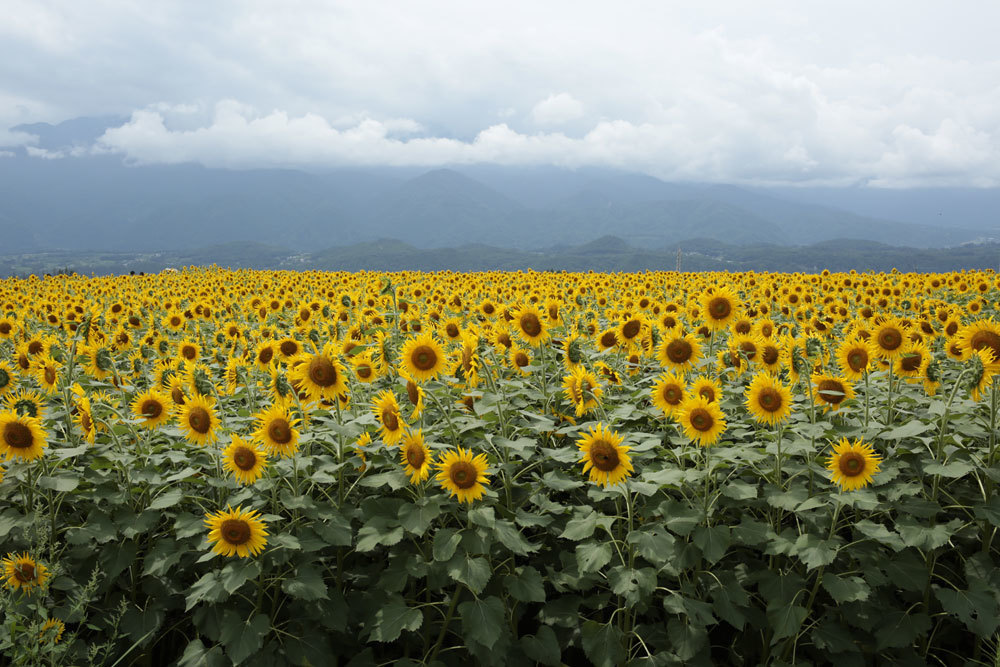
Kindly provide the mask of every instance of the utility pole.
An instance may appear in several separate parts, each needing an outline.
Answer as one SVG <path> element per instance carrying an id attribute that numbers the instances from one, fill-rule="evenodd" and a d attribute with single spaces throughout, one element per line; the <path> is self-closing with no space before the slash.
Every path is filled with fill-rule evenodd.
<path id="1" fill-rule="evenodd" d="M 682 262 L 682 252 L 679 246 L 677 250 L 676 263 L 676 270 L 678 273 L 681 272 Z"/>

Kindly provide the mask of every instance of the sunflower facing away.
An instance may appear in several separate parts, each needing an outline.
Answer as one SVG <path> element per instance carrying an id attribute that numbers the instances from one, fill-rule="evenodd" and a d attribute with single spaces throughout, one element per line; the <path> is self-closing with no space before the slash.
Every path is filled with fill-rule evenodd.
<path id="1" fill-rule="evenodd" d="M 832 474 L 831 480 L 839 486 L 842 491 L 850 491 L 865 487 L 873 481 L 873 476 L 879 472 L 881 457 L 875 453 L 871 445 L 858 439 L 850 443 L 846 438 L 842 438 L 840 442 L 834 446 L 834 450 L 829 460 L 827 468 Z"/>
<path id="2" fill-rule="evenodd" d="M 630 448 L 622 444 L 624 437 L 600 423 L 581 437 L 576 443 L 582 455 L 579 462 L 584 464 L 583 473 L 589 472 L 590 480 L 603 487 L 616 485 L 624 481 L 634 470 L 628 452 Z"/>
<path id="3" fill-rule="evenodd" d="M 19 415 L 15 412 L 7 410 L 0 413 L 0 451 L 7 460 L 16 459 L 31 461 L 41 457 L 46 446 L 46 434 L 37 418 Z"/>
<path id="4" fill-rule="evenodd" d="M 401 461 L 405 468 L 405 472 L 412 484 L 416 484 L 428 478 L 433 461 L 433 454 L 426 444 L 421 429 L 415 432 L 408 431 L 401 445 Z"/>
<path id="5" fill-rule="evenodd" d="M 2 562 L 4 583 L 10 588 L 30 594 L 37 587 L 44 587 L 49 577 L 48 569 L 43 565 L 37 562 L 26 553 L 19 554 L 10 553 Z"/>
<path id="6" fill-rule="evenodd" d="M 408 426 L 403 420 L 394 394 L 388 390 L 380 392 L 373 402 L 372 410 L 381 425 L 380 431 L 384 442 L 391 446 L 399 442 Z"/>
<path id="7" fill-rule="evenodd" d="M 215 399 L 198 394 L 194 394 L 185 403 L 177 408 L 179 425 L 186 438 L 193 443 L 203 446 L 216 442 L 219 419 L 215 412 Z"/>
<path id="8" fill-rule="evenodd" d="M 430 334 L 423 334 L 415 338 L 410 339 L 403 345 L 400 356 L 402 368 L 414 379 L 420 382 L 424 382 L 435 378 L 444 370 L 446 359 L 445 352 L 439 343 Z"/>
<path id="9" fill-rule="evenodd" d="M 239 435 L 234 433 L 230 444 L 223 452 L 223 465 L 234 477 L 239 485 L 248 485 L 253 483 L 262 476 L 267 466 L 266 455 L 255 443 L 243 440 Z"/>
<path id="10" fill-rule="evenodd" d="M 450 450 L 443 454 L 436 466 L 438 470 L 436 478 L 440 486 L 461 502 L 469 503 L 482 498 L 489 480 L 486 474 L 488 463 L 486 455 L 481 453 L 474 456 L 472 451 L 458 447 L 457 450 Z"/>
<path id="11" fill-rule="evenodd" d="M 746 392 L 746 406 L 757 422 L 773 425 L 783 422 L 790 416 L 792 409 L 791 393 L 789 388 L 768 373 L 764 372 L 756 374 Z"/>
<path id="12" fill-rule="evenodd" d="M 689 398 L 683 402 L 675 416 L 685 434 L 690 440 L 698 442 L 702 446 L 708 446 L 717 442 L 727 426 L 723 413 L 717 402 L 710 402 L 700 395 Z"/>
<path id="13" fill-rule="evenodd" d="M 43 625 L 39 635 L 39 641 L 50 641 L 54 644 L 58 644 L 65 630 L 65 625 L 63 621 L 58 619 L 48 619 Z"/>
<path id="14" fill-rule="evenodd" d="M 212 549 L 215 553 L 225 556 L 237 555 L 242 558 L 258 555 L 266 547 L 267 539 L 266 524 L 260 517 L 259 512 L 253 510 L 245 511 L 240 507 L 234 509 L 228 506 L 226 511 L 221 510 L 213 514 L 207 514 L 203 524 L 210 530 L 207 539 L 213 545 Z"/>
<path id="15" fill-rule="evenodd" d="M 257 415 L 257 429 L 254 434 L 255 439 L 262 443 L 265 451 L 274 456 L 291 457 L 298 451 L 299 433 L 295 428 L 299 422 L 292 417 L 287 406 L 281 403 L 276 403 Z"/>

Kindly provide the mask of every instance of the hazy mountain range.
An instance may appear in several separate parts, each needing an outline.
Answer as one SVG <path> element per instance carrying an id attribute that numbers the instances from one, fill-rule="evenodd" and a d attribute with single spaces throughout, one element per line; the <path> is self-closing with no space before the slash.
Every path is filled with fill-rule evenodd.
<path id="1" fill-rule="evenodd" d="M 300 252 L 394 238 L 417 249 L 456 247 L 477 244 L 528 251 L 580 245 L 611 235 L 636 248 L 668 249 L 690 239 L 724 242 L 728 246 L 768 244 L 791 247 L 844 238 L 931 249 L 1000 238 L 1000 192 L 994 190 L 950 189 L 891 191 L 861 187 L 833 189 L 757 188 L 666 182 L 645 175 L 604 169 L 512 168 L 481 166 L 434 169 L 225 170 L 191 164 L 126 166 L 119 156 L 91 154 L 90 148 L 104 130 L 122 119 L 79 119 L 58 125 L 37 124 L 12 128 L 40 137 L 34 148 L 49 151 L 50 158 L 31 156 L 21 148 L 0 159 L 0 221 L 6 253 L 52 250 L 137 251 L 189 250 L 238 241 L 263 243 Z M 76 148 L 77 156 L 52 158 L 52 153 Z"/>

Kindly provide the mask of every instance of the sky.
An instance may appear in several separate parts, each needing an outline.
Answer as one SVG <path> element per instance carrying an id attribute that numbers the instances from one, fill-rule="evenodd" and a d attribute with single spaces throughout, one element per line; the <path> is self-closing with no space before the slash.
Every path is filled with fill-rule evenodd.
<path id="1" fill-rule="evenodd" d="M 751 184 L 997 187 L 1000 183 L 1000 49 L 994 45 L 1000 2 L 820 1 L 690 2 L 437 1 L 173 0 L 167 2 L 0 0 L 0 158 L 23 146 L 37 159 L 70 159 L 83 154 L 114 154 L 131 164 L 196 162 L 215 167 L 432 166 L 478 164 L 618 167 L 673 180 Z M 16 125 L 105 115 L 124 118 L 92 144 L 69 151 L 44 151 L 32 135 L 11 130 Z"/>

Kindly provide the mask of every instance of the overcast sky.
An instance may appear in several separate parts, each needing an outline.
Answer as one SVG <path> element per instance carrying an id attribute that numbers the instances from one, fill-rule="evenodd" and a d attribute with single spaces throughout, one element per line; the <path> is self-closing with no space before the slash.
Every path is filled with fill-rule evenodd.
<path id="1" fill-rule="evenodd" d="M 18 124 L 114 113 L 130 119 L 85 150 L 113 152 L 134 163 L 197 161 L 212 166 L 534 164 L 619 166 L 669 179 L 757 183 L 997 186 L 1000 182 L 1000 49 L 996 45 L 1000 2 L 787 1 L 783 2 L 564 2 L 310 1 L 212 0 L 155 2 L 0 0 L 0 146 L 30 145 L 32 138 L 6 129 Z"/>

